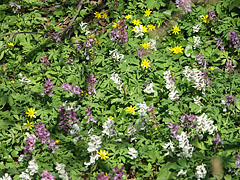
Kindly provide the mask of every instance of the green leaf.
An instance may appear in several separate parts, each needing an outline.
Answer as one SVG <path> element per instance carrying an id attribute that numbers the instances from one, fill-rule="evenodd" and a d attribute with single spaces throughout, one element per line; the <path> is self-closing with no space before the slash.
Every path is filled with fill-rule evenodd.
<path id="1" fill-rule="evenodd" d="M 185 55 L 188 57 L 190 57 L 191 53 L 193 52 L 192 47 L 191 45 L 187 45 L 184 51 Z"/>

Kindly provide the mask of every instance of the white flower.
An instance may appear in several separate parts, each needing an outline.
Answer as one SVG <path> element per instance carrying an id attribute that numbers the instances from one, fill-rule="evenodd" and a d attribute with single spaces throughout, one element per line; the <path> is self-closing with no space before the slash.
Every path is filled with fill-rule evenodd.
<path id="1" fill-rule="evenodd" d="M 26 172 L 32 176 L 37 173 L 38 173 L 38 166 L 36 161 L 34 157 L 33 158 L 29 163 L 28 168 L 27 166 Z"/>
<path id="2" fill-rule="evenodd" d="M 20 73 L 19 74 L 20 78 L 23 78 L 21 79 L 17 79 L 22 83 L 31 84 L 31 80 L 27 78 L 25 77 L 27 76 L 25 76 Z"/>
<path id="3" fill-rule="evenodd" d="M 144 36 L 142 25 L 138 25 L 137 27 L 136 25 L 136 30 L 134 32 L 136 33 L 135 37 L 139 37 L 140 35 L 140 37 Z"/>
<path id="4" fill-rule="evenodd" d="M 59 177 L 63 179 L 64 180 L 68 180 L 69 178 L 68 179 L 68 174 L 65 170 L 65 164 L 61 163 L 58 163 L 57 161 L 55 169 L 58 171 Z"/>
<path id="5" fill-rule="evenodd" d="M 87 23 L 81 22 L 80 21 L 80 25 L 79 23 L 81 30 L 83 30 L 85 32 L 87 27 Z"/>
<path id="6" fill-rule="evenodd" d="M 114 72 L 114 74 L 113 72 L 110 79 L 114 81 L 114 82 L 117 86 L 117 89 L 121 91 L 123 84 L 121 81 L 121 79 L 118 74 Z"/>
<path id="7" fill-rule="evenodd" d="M 199 47 L 200 47 L 200 42 L 201 44 L 200 39 L 200 37 L 195 37 L 194 35 L 193 39 L 194 37 L 194 44 L 193 48 L 195 49 Z"/>
<path id="8" fill-rule="evenodd" d="M 150 83 L 150 85 L 149 83 L 143 91 L 144 92 L 148 94 L 154 93 L 155 91 L 153 89 L 153 83 Z"/>
<path id="9" fill-rule="evenodd" d="M 172 89 L 169 94 L 169 98 L 173 101 L 180 99 L 179 98 L 178 91 L 174 89 Z"/>
<path id="10" fill-rule="evenodd" d="M 194 98 L 194 103 L 200 106 L 201 106 L 201 97 L 198 96 Z"/>
<path id="11" fill-rule="evenodd" d="M 141 117 L 146 117 L 147 115 L 147 113 L 146 113 L 148 109 L 148 107 L 144 101 L 142 104 L 137 104 L 138 108 L 139 108 L 138 112 Z"/>
<path id="12" fill-rule="evenodd" d="M 168 152 L 164 154 L 165 156 L 170 155 L 172 155 L 172 152 L 174 152 L 175 148 L 173 143 L 170 139 L 170 142 L 163 145 L 162 146 L 166 151 L 168 148 Z M 169 148 L 170 146 L 170 150 Z"/>
<path id="13" fill-rule="evenodd" d="M 205 177 L 207 173 L 207 172 L 204 166 L 205 166 L 207 165 L 203 164 L 196 167 L 196 173 L 195 174 L 198 180 L 205 178 Z"/>
<path id="14" fill-rule="evenodd" d="M 175 84 L 175 80 L 173 75 L 171 71 L 167 71 L 162 74 L 164 74 L 163 78 L 165 79 L 166 84 L 166 88 L 169 89 L 170 93 L 169 94 L 169 98 L 174 101 L 179 99 L 178 91 L 176 89 Z"/>
<path id="15" fill-rule="evenodd" d="M 23 180 L 31 180 L 31 177 L 29 176 L 30 175 L 24 172 L 22 172 L 19 177 L 20 178 Z"/>
<path id="16" fill-rule="evenodd" d="M 136 159 L 137 157 L 138 152 L 133 148 L 129 147 L 128 146 L 128 151 L 129 149 L 128 153 L 131 157 L 129 158 L 133 159 Z"/>
<path id="17" fill-rule="evenodd" d="M 103 128 L 103 132 L 102 130 L 103 136 L 105 134 L 109 137 L 113 137 L 117 135 L 116 132 L 116 128 L 114 124 L 114 120 L 112 120 L 108 119 L 105 123 L 104 121 Z"/>
<path id="18" fill-rule="evenodd" d="M 148 39 L 150 40 L 149 45 L 150 43 L 150 49 L 156 51 L 157 50 L 156 47 L 156 40 L 154 39 Z"/>
<path id="19" fill-rule="evenodd" d="M 185 172 L 182 168 L 178 173 L 177 176 L 184 175 L 186 175 L 187 171 L 186 169 Z"/>
<path id="20" fill-rule="evenodd" d="M 116 61 L 123 60 L 124 59 L 124 55 L 119 53 L 119 51 L 118 53 L 116 48 L 115 50 L 111 51 L 109 51 L 109 54 L 112 55 L 112 58 L 118 60 Z"/>
<path id="21" fill-rule="evenodd" d="M 178 155 L 185 157 L 186 158 L 191 158 L 192 156 L 192 152 L 193 154 L 194 147 L 190 144 L 186 134 L 184 133 L 186 132 L 181 132 L 181 134 L 177 135 L 176 138 L 179 142 L 179 147 L 183 149 L 182 150 L 183 152 Z"/>
<path id="22" fill-rule="evenodd" d="M 201 132 L 200 131 L 204 134 L 206 132 L 208 132 L 211 136 L 216 130 L 217 132 L 217 126 L 214 126 L 213 123 L 215 122 L 207 118 L 207 116 L 204 112 L 200 117 L 197 117 L 197 124 L 196 128 L 197 132 Z"/>
<path id="23" fill-rule="evenodd" d="M 201 24 L 196 24 L 198 25 L 193 26 L 193 31 L 194 33 L 199 32 L 199 31 L 201 28 Z"/>
<path id="24" fill-rule="evenodd" d="M 0 179 L 1 180 L 12 180 L 12 178 L 7 174 L 9 173 L 5 173 L 5 175 L 1 178 Z"/>

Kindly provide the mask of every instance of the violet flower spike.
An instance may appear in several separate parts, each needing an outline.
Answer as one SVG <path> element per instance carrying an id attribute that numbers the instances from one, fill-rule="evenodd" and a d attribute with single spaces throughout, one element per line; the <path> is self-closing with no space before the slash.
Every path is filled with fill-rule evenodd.
<path id="1" fill-rule="evenodd" d="M 207 10 L 206 13 L 208 13 L 209 19 L 210 21 L 215 20 L 216 20 L 216 15 L 214 10 L 210 9 L 211 10 Z"/>
<path id="2" fill-rule="evenodd" d="M 238 44 L 239 46 L 239 35 L 234 31 L 232 30 L 228 32 L 228 35 L 231 41 L 231 44 L 229 45 L 231 49 L 232 45 L 233 46 L 238 50 L 239 48 Z"/>
<path id="3" fill-rule="evenodd" d="M 212 142 L 214 146 L 219 145 L 225 144 L 223 143 L 225 142 L 221 141 L 219 133 L 218 132 L 216 136 L 212 141 Z"/>

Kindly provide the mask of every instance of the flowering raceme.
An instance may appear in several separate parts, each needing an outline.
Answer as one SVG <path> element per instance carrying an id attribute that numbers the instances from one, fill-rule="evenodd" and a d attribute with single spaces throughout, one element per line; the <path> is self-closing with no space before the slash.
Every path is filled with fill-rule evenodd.
<path id="1" fill-rule="evenodd" d="M 126 32 L 127 26 L 126 24 L 125 26 L 126 20 L 122 20 L 121 22 L 117 22 L 117 26 L 111 31 L 110 32 L 111 39 L 109 40 L 115 41 L 120 44 L 121 43 L 128 42 L 127 35 L 127 30 Z"/>
<path id="2" fill-rule="evenodd" d="M 97 82 L 97 78 L 95 77 L 94 77 L 93 73 L 92 75 L 88 75 L 87 84 L 88 82 L 87 89 L 89 95 L 90 93 L 90 95 L 94 93 L 95 95 L 96 93 L 95 87 L 94 87 Z"/>
<path id="3" fill-rule="evenodd" d="M 191 0 L 176 0 L 176 7 L 181 7 L 184 12 L 191 12 L 192 11 L 191 8 Z"/>
<path id="4" fill-rule="evenodd" d="M 228 32 L 228 35 L 231 41 L 230 48 L 233 46 L 238 50 L 239 48 L 238 44 L 239 46 L 239 35 L 233 30 L 232 30 Z"/>
<path id="5" fill-rule="evenodd" d="M 44 88 L 44 93 L 40 94 L 43 96 L 45 96 L 45 94 L 50 94 L 48 95 L 53 96 L 53 85 L 54 87 L 53 83 L 52 83 L 50 78 L 47 78 L 49 79 L 45 81 L 44 87 L 45 89 Z"/>

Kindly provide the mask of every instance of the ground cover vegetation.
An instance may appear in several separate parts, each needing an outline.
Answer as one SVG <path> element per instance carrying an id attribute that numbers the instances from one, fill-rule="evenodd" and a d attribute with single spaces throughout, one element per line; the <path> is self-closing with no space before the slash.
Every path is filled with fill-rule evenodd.
<path id="1" fill-rule="evenodd" d="M 1 0 L 0 5 L 0 146 L 0 179 L 47 180 L 61 179 L 66 180 L 90 179 L 94 180 L 149 179 L 165 180 L 170 179 L 223 179 L 227 180 L 239 179 L 240 167 L 240 94 L 239 54 L 240 22 L 239 0 L 146 0 L 109 0 L 105 1 L 57 0 L 21 0 L 15 1 Z"/>

